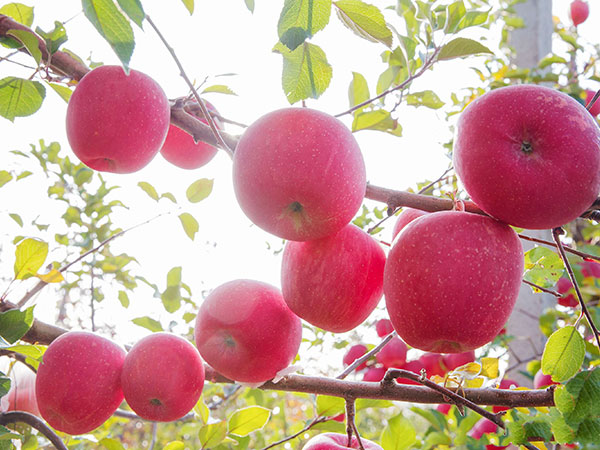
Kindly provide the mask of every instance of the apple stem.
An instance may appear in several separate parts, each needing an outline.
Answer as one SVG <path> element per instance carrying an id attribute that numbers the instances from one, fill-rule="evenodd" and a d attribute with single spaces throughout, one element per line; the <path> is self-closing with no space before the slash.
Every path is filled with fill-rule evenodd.
<path id="1" fill-rule="evenodd" d="M 6 425 L 19 422 L 24 423 L 39 431 L 42 434 L 53 444 L 54 448 L 61 450 L 68 450 L 67 446 L 62 441 L 59 436 L 40 419 L 34 415 L 26 412 L 18 411 L 12 411 L 10 412 L 0 413 L 0 425 Z"/>

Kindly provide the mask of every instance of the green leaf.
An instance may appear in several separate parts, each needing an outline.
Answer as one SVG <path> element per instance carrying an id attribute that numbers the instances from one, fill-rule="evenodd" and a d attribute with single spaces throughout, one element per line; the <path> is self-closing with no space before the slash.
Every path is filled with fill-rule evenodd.
<path id="1" fill-rule="evenodd" d="M 269 419 L 271 412 L 269 409 L 259 406 L 251 406 L 237 410 L 231 415 L 228 421 L 228 430 L 231 434 L 242 437 L 246 436 L 252 432 L 263 428 Z"/>
<path id="2" fill-rule="evenodd" d="M 118 294 L 118 299 L 121 304 L 124 308 L 128 308 L 130 304 L 130 301 L 127 292 L 120 290 Z"/>
<path id="3" fill-rule="evenodd" d="M 566 59 L 560 56 L 556 55 L 549 55 L 541 60 L 538 65 L 538 67 L 542 69 L 545 68 L 550 65 L 556 63 L 563 64 L 567 64 L 568 62 Z"/>
<path id="4" fill-rule="evenodd" d="M 158 202 L 159 198 L 158 194 L 156 190 L 150 183 L 141 181 L 142 182 L 138 182 L 138 187 L 139 187 L 150 197 L 154 200 Z"/>
<path id="5" fill-rule="evenodd" d="M 193 412 L 199 417 L 203 424 L 207 424 L 209 420 L 210 416 L 210 411 L 208 407 L 204 401 L 202 397 L 200 397 L 200 398 L 196 404 L 193 409 Z"/>
<path id="6" fill-rule="evenodd" d="M 310 38 L 318 31 L 323 29 L 329 21 L 331 10 L 331 0 L 285 0 L 278 23 L 278 35 L 281 42 L 290 50 L 294 50 L 303 43 L 306 38 Z"/>
<path id="7" fill-rule="evenodd" d="M 116 6 L 112 0 L 82 0 L 84 14 L 101 35 L 111 46 L 119 58 L 127 73 L 129 63 L 135 45 L 133 31 L 129 22 Z"/>
<path id="8" fill-rule="evenodd" d="M 154 332 L 164 331 L 162 325 L 157 321 L 147 316 L 135 318 L 131 321 L 135 324 L 142 327 Z"/>
<path id="9" fill-rule="evenodd" d="M 462 0 L 459 0 L 447 6 L 446 11 L 446 15 L 447 19 L 445 25 L 445 30 L 446 34 L 452 34 L 457 30 L 460 23 L 466 14 L 466 9 Z"/>
<path id="10" fill-rule="evenodd" d="M 388 423 L 382 433 L 381 440 L 381 444 L 384 450 L 402 450 L 410 448 L 416 443 L 416 432 L 414 427 L 411 422 L 400 414 L 388 420 Z"/>
<path id="11" fill-rule="evenodd" d="M 33 8 L 20 3 L 10 3 L 5 5 L 0 8 L 0 13 L 10 17 L 16 21 L 28 27 L 32 26 L 34 17 Z"/>
<path id="12" fill-rule="evenodd" d="M 343 398 L 323 395 L 322 395 L 317 395 L 317 414 L 320 416 L 334 416 L 344 412 L 345 410 L 345 401 Z"/>
<path id="13" fill-rule="evenodd" d="M 563 444 L 572 442 L 576 439 L 577 426 L 574 428 L 566 423 L 565 419 L 562 415 L 557 408 L 551 408 L 550 411 L 549 421 L 550 423 L 552 432 L 555 439 L 558 443 Z"/>
<path id="14" fill-rule="evenodd" d="M 488 18 L 488 12 L 474 11 L 468 11 L 456 28 L 456 32 L 470 27 L 477 26 L 484 24 Z"/>
<path id="15" fill-rule="evenodd" d="M 108 450 L 125 450 L 123 446 L 119 440 L 112 438 L 102 438 L 98 443 L 104 448 Z"/>
<path id="16" fill-rule="evenodd" d="M 571 326 L 565 326 L 552 334 L 546 343 L 542 357 L 542 372 L 547 375 L 551 375 L 553 381 L 559 382 L 563 382 L 575 375 L 583 363 L 585 356 L 585 347 L 584 340 L 576 329 Z"/>
<path id="17" fill-rule="evenodd" d="M 164 446 L 162 450 L 184 450 L 185 448 L 185 443 L 181 441 L 171 441 Z"/>
<path id="18" fill-rule="evenodd" d="M 477 41 L 465 38 L 456 38 L 444 45 L 438 54 L 438 60 L 448 60 L 471 55 L 484 53 L 493 54 L 491 50 Z"/>
<path id="19" fill-rule="evenodd" d="M 338 16 L 343 24 L 359 36 L 371 42 L 379 42 L 391 48 L 393 38 L 392 33 L 386 23 L 383 15 L 378 7 L 365 3 L 359 0 L 339 0 L 334 3 Z"/>
<path id="20" fill-rule="evenodd" d="M 567 424 L 574 427 L 578 426 L 588 418 L 596 419 L 600 418 L 600 367 L 593 370 L 580 372 L 574 378 L 564 385 L 557 387 L 554 392 L 554 398 L 556 406 L 563 416 Z"/>
<path id="21" fill-rule="evenodd" d="M 388 400 L 370 399 L 357 399 L 355 406 L 356 411 L 368 408 L 375 408 L 380 409 L 392 407 L 394 406 L 393 402 Z"/>
<path id="22" fill-rule="evenodd" d="M 173 286 L 180 287 L 182 279 L 181 272 L 182 274 L 182 267 L 174 267 L 168 272 L 167 277 L 167 286 L 169 287 Z"/>
<path id="23" fill-rule="evenodd" d="M 28 171 L 22 171 L 17 177 L 17 181 L 18 181 L 27 177 L 33 174 L 32 172 Z"/>
<path id="24" fill-rule="evenodd" d="M 344 423 L 333 420 L 329 420 L 324 422 L 320 422 L 310 429 L 323 431 L 328 432 L 340 433 L 344 434 L 346 430 L 346 426 Z"/>
<path id="25" fill-rule="evenodd" d="M 183 3 L 186 8 L 190 14 L 191 15 L 193 14 L 194 10 L 194 0 L 182 0 Z"/>
<path id="26" fill-rule="evenodd" d="M 12 174 L 5 170 L 0 170 L 0 187 L 4 186 L 7 183 L 12 180 L 13 177 Z"/>
<path id="27" fill-rule="evenodd" d="M 36 27 L 36 33 L 41 36 L 44 40 L 46 44 L 47 49 L 52 56 L 59 49 L 61 45 L 67 41 L 68 39 L 65 28 L 61 22 L 55 20 L 55 28 L 50 32 L 46 32 L 39 27 Z"/>
<path id="28" fill-rule="evenodd" d="M 42 59 L 42 54 L 39 48 L 39 43 L 38 39 L 35 34 L 30 31 L 26 30 L 14 30 L 9 30 L 6 35 L 15 37 L 18 41 L 22 43 L 33 58 L 34 58 L 38 67 Z"/>
<path id="29" fill-rule="evenodd" d="M 232 89 L 225 85 L 214 85 L 207 87 L 201 92 L 203 93 L 207 93 L 211 92 L 237 96 L 237 95 Z"/>
<path id="30" fill-rule="evenodd" d="M 283 55 L 284 60 L 283 64 L 282 85 L 285 94 L 290 104 L 309 98 L 317 98 L 326 90 L 330 83 L 332 75 L 332 69 L 328 62 L 325 54 L 321 48 L 313 44 L 305 43 L 294 51 L 290 51 L 282 44 L 278 43 L 273 50 Z"/>
<path id="31" fill-rule="evenodd" d="M 15 254 L 16 258 L 14 266 L 15 279 L 23 279 L 36 274 L 43 264 L 46 259 L 48 252 L 48 244 L 40 240 L 32 238 L 29 238 L 24 240 L 17 246 Z"/>
<path id="32" fill-rule="evenodd" d="M 413 106 L 424 106 L 433 109 L 437 109 L 441 108 L 444 104 L 434 92 L 430 90 L 408 94 L 406 97 L 407 104 Z"/>
<path id="33" fill-rule="evenodd" d="M 225 438 L 227 434 L 227 424 L 224 420 L 216 423 L 204 425 L 199 431 L 198 435 L 202 448 L 210 448 L 215 446 L 222 442 Z"/>
<path id="34" fill-rule="evenodd" d="M 0 115 L 13 122 L 16 117 L 24 117 L 34 114 L 40 108 L 45 97 L 46 92 L 44 87 L 41 83 L 14 77 L 7 77 L 0 80 Z"/>
<path id="35" fill-rule="evenodd" d="M 255 5 L 255 1 L 253 0 L 245 0 L 246 7 L 253 13 L 254 11 Z"/>
<path id="36" fill-rule="evenodd" d="M 161 299 L 164 307 L 167 312 L 172 313 L 178 310 L 181 306 L 181 301 L 180 286 L 169 286 L 161 295 Z"/>
<path id="37" fill-rule="evenodd" d="M 12 344 L 13 344 L 25 335 L 32 325 L 34 320 L 33 311 L 34 307 L 30 307 L 23 311 L 17 309 L 13 309 L 0 313 L 0 334 L 4 340 Z"/>
<path id="38" fill-rule="evenodd" d="M 48 85 L 67 103 L 68 103 L 73 91 L 69 88 L 65 86 L 55 83 L 47 82 Z"/>
<path id="39" fill-rule="evenodd" d="M 561 259 L 558 254 L 547 248 L 541 247 L 536 247 L 524 253 L 525 270 L 524 279 L 539 286 L 547 288 L 554 286 L 563 273 L 564 266 Z"/>
<path id="40" fill-rule="evenodd" d="M 367 82 L 365 78 L 362 74 L 353 71 L 353 78 L 349 86 L 348 92 L 349 102 L 350 107 L 353 107 L 369 99 L 370 97 L 369 90 Z"/>
<path id="41" fill-rule="evenodd" d="M 587 419 L 580 424 L 577 434 L 576 440 L 581 444 L 598 444 L 598 436 L 600 436 L 600 418 L 596 418 L 592 419 Z"/>
<path id="42" fill-rule="evenodd" d="M 0 374 L 0 398 L 7 394 L 10 389 L 10 387 L 11 383 L 10 378 L 4 376 L 4 375 L 1 371 Z"/>
<path id="43" fill-rule="evenodd" d="M 10 213 L 9 216 L 21 227 L 23 227 L 23 221 L 19 215 L 15 213 Z"/>
<path id="44" fill-rule="evenodd" d="M 145 13 L 142 6 L 141 2 L 138 0 L 116 0 L 121 8 L 133 22 L 137 24 L 142 29 L 142 23 L 145 18 Z"/>
<path id="45" fill-rule="evenodd" d="M 212 191 L 214 182 L 212 179 L 199 179 L 191 184 L 187 189 L 186 192 L 187 199 L 192 203 L 197 203 L 208 197 Z"/>
<path id="46" fill-rule="evenodd" d="M 195 218 L 191 214 L 187 213 L 183 213 L 179 215 L 179 218 L 186 234 L 193 241 L 196 233 L 199 229 L 199 225 Z"/>
<path id="47" fill-rule="evenodd" d="M 352 132 L 368 129 L 373 130 L 385 131 L 396 136 L 401 136 L 402 132 L 402 128 L 395 119 L 393 119 L 388 111 L 384 110 L 373 110 L 375 111 L 360 112 L 355 115 L 352 126 Z"/>
<path id="48" fill-rule="evenodd" d="M 174 195 L 168 192 L 161 194 L 160 198 L 166 198 L 170 200 L 171 201 L 176 204 L 177 203 L 176 199 Z"/>

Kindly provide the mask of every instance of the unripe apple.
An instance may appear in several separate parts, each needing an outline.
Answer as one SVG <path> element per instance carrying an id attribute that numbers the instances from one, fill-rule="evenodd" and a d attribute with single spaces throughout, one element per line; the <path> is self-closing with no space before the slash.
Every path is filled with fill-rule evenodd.
<path id="1" fill-rule="evenodd" d="M 587 2 L 582 0 L 573 0 L 570 5 L 570 17 L 574 25 L 577 26 L 582 23 L 588 18 L 589 14 L 589 6 Z"/>
<path id="2" fill-rule="evenodd" d="M 388 319 L 381 319 L 376 322 L 376 332 L 379 337 L 384 337 L 388 335 L 390 333 L 394 331 L 393 326 L 390 320 Z"/>
<path id="3" fill-rule="evenodd" d="M 376 307 L 383 294 L 383 275 L 385 263 L 385 254 L 378 243 L 364 231 L 352 224 L 348 224 L 338 232 L 320 239 L 304 242 L 287 241 L 283 255 L 281 274 L 281 282 L 283 297 L 290 309 L 301 318 L 314 325 L 328 331 L 337 333 L 349 331 L 361 324 Z"/>
<path id="4" fill-rule="evenodd" d="M 369 349 L 365 345 L 361 344 L 357 344 L 352 346 L 351 346 L 343 358 L 343 362 L 344 366 L 348 366 L 352 364 L 355 360 L 361 357 L 367 353 Z M 366 361 L 359 366 L 354 370 L 359 371 L 366 368 Z"/>
<path id="5" fill-rule="evenodd" d="M 551 375 L 547 375 L 543 374 L 542 370 L 540 368 L 536 374 L 535 374 L 533 382 L 534 389 L 540 389 L 548 387 L 552 385 L 558 385 L 561 383 L 553 381 Z"/>
<path id="6" fill-rule="evenodd" d="M 221 285 L 205 298 L 198 313 L 195 328 L 195 341 L 202 358 L 219 373 L 235 381 L 250 383 L 266 382 L 289 365 L 297 354 L 301 340 L 302 327 L 300 319 L 287 307 L 279 290 L 268 284 L 251 280 L 234 280 Z"/>
<path id="7" fill-rule="evenodd" d="M 126 356 L 121 377 L 123 393 L 128 404 L 137 415 L 146 420 L 167 422 L 181 418 L 193 408 L 200 397 L 204 383 L 204 367 L 197 349 L 185 339 L 168 333 L 154 333 L 138 341 L 131 349 Z"/>
<path id="8" fill-rule="evenodd" d="M 307 108 L 287 108 L 268 113 L 249 126 L 243 134 L 236 148 L 233 160 L 233 180 L 236 197 L 242 209 L 252 222 L 263 229 L 282 238 L 295 241 L 303 241 L 321 238 L 335 233 L 348 224 L 360 207 L 366 190 L 366 176 L 364 163 L 360 149 L 352 133 L 337 119 L 325 113 Z"/>
<path id="9" fill-rule="evenodd" d="M 78 331 L 70 331 L 60 336 L 48 346 L 38 370 L 36 380 L 36 394 L 38 406 L 42 417 L 55 429 L 73 435 L 83 434 L 91 431 L 103 424 L 115 411 L 123 399 L 121 384 L 121 372 L 126 353 L 120 346 L 105 338 L 88 332 Z"/>
<path id="10" fill-rule="evenodd" d="M 11 380 L 11 384 L 9 392 L 0 399 L 0 412 L 13 411 L 25 411 L 37 416 L 40 416 L 35 393 L 36 373 L 31 370 L 22 364 L 15 364 L 7 374 Z"/>
<path id="11" fill-rule="evenodd" d="M 69 101 L 66 118 L 67 137 L 74 153 L 83 163 L 94 170 L 119 173 L 129 173 L 138 171 L 147 165 L 159 151 L 166 137 L 170 120 L 170 109 L 168 99 L 159 85 L 151 77 L 132 69 L 127 76 L 120 66 L 100 66 L 85 75 L 78 84 Z"/>
<path id="12" fill-rule="evenodd" d="M 302 448 L 302 450 L 332 450 L 355 449 L 359 449 L 360 447 L 357 438 L 353 434 L 350 445 L 348 447 L 348 437 L 346 434 L 332 433 L 322 433 L 311 438 Z M 361 440 L 364 450 L 383 450 L 382 447 L 371 441 L 361 437 Z"/>
<path id="13" fill-rule="evenodd" d="M 469 363 L 475 361 L 475 355 L 473 350 L 465 352 L 456 354 L 452 354 L 444 355 L 442 359 L 442 363 L 448 371 L 450 371 Z"/>
<path id="14" fill-rule="evenodd" d="M 380 382 L 384 377 L 386 373 L 387 369 L 385 367 L 381 367 L 375 366 L 377 367 L 371 367 L 367 369 L 363 376 L 363 381 L 368 382 Z"/>
<path id="15" fill-rule="evenodd" d="M 376 360 L 386 368 L 400 368 L 406 363 L 407 348 L 406 344 L 400 339 L 395 336 L 376 354 Z"/>
<path id="16" fill-rule="evenodd" d="M 407 207 L 405 207 L 398 216 L 393 229 L 393 240 L 397 236 L 404 227 L 415 219 L 429 213 L 420 210 Z"/>
<path id="17" fill-rule="evenodd" d="M 596 199 L 600 190 L 600 129 L 595 120 L 578 101 L 559 91 L 539 85 L 513 85 L 488 92 L 468 105 L 459 118 L 454 146 L 454 165 L 458 176 L 473 201 L 488 214 L 513 226 L 532 229 L 548 229 L 561 226 L 573 220 L 587 210 Z"/>
<path id="18" fill-rule="evenodd" d="M 572 291 L 573 285 L 568 277 L 561 277 L 557 282 L 556 286 L 558 293 L 562 294 L 562 296 L 558 298 L 557 302 L 562 306 L 567 307 L 577 307 L 579 304 L 579 302 L 575 295 L 573 289 Z"/>
<path id="19" fill-rule="evenodd" d="M 519 387 L 519 384 L 515 381 L 510 379 L 506 379 L 506 378 L 501 380 L 498 386 L 498 389 L 510 389 L 514 387 Z M 511 407 L 499 406 L 493 406 L 492 409 L 493 412 L 496 413 L 503 411 L 509 410 L 510 408 Z"/>
<path id="20" fill-rule="evenodd" d="M 408 345 L 426 351 L 449 353 L 459 353 L 475 349 L 493 340 L 506 322 L 514 306 L 521 283 L 524 262 L 521 244 L 517 235 L 510 227 L 489 217 L 458 211 L 443 211 L 428 214 L 413 221 L 399 234 L 389 254 L 384 273 L 384 290 L 388 314 L 398 334 Z"/>
<path id="21" fill-rule="evenodd" d="M 192 136 L 171 123 L 165 140 L 160 151 L 161 155 L 168 161 L 174 165 L 184 169 L 196 169 L 205 165 L 214 157 L 218 149 L 204 142 L 195 142 Z M 215 117 L 213 120 L 217 129 L 221 130 L 223 126 L 222 122 Z M 207 109 L 212 112 L 217 112 L 214 106 L 209 102 L 204 100 Z M 195 114 L 201 122 L 206 124 L 209 122 L 203 117 L 201 112 Z"/>
<path id="22" fill-rule="evenodd" d="M 594 103 L 589 110 L 588 110 L 591 115 L 595 117 L 599 115 L 600 113 L 600 98 L 599 97 Z M 585 90 L 586 94 L 585 105 L 587 106 L 588 103 L 592 100 L 595 95 L 596 91 L 590 90 Z"/>

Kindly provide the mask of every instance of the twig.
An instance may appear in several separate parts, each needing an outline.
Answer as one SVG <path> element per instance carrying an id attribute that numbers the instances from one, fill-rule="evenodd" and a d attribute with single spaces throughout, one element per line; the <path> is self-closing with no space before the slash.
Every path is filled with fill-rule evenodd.
<path id="1" fill-rule="evenodd" d="M 289 441 L 301 435 L 319 423 L 329 420 L 329 418 L 321 416 L 314 419 L 306 426 L 301 430 L 294 434 L 286 437 L 267 446 L 260 450 L 267 450 Z"/>
<path id="2" fill-rule="evenodd" d="M 562 297 L 563 296 L 559 293 L 555 291 L 548 289 L 542 287 L 527 280 L 523 279 L 522 282 L 537 289 L 541 291 L 552 295 L 558 298 Z"/>
<path id="3" fill-rule="evenodd" d="M 359 366 L 377 353 L 395 336 L 397 336 L 397 332 L 393 331 L 382 340 L 382 342 L 359 358 L 357 359 L 351 364 L 340 374 L 335 378 L 338 379 L 343 380 Z"/>
<path id="4" fill-rule="evenodd" d="M 356 439 L 360 450 L 365 450 L 357 428 L 355 422 L 355 398 L 351 397 L 345 398 L 346 411 L 346 415 L 347 431 L 348 439 L 347 448 L 353 448 L 352 443 L 352 435 L 356 436 Z"/>
<path id="5" fill-rule="evenodd" d="M 583 258 L 597 260 L 595 261 L 600 261 L 600 257 L 573 249 L 570 247 L 562 244 L 562 248 L 567 252 L 574 254 Z M 555 242 L 551 242 L 546 240 L 536 238 L 521 234 L 517 235 L 522 239 L 529 241 L 546 245 L 557 248 L 557 244 Z"/>
<path id="6" fill-rule="evenodd" d="M 133 412 L 119 409 L 113 413 L 114 416 L 129 419 L 131 420 L 148 421 L 148 420 L 140 417 Z M 173 422 L 184 422 L 189 421 L 194 419 L 195 415 L 193 412 L 191 412 Z"/>
<path id="7" fill-rule="evenodd" d="M 0 425 L 6 425 L 19 422 L 24 423 L 39 431 L 41 433 L 51 442 L 56 449 L 61 450 L 67 450 L 67 446 L 62 441 L 56 433 L 51 429 L 39 418 L 29 413 L 20 411 L 10 411 L 12 412 L 0 413 Z"/>
<path id="8" fill-rule="evenodd" d="M 157 440 L 157 434 L 158 422 L 153 422 L 151 426 L 152 432 L 152 439 L 149 448 L 149 450 L 154 450 Z"/>
<path id="9" fill-rule="evenodd" d="M 37 373 L 37 369 L 33 366 L 31 365 L 27 362 L 27 358 L 25 355 L 12 351 L 4 349 L 0 349 L 0 356 L 6 356 L 12 358 L 28 367 L 32 372 Z"/>

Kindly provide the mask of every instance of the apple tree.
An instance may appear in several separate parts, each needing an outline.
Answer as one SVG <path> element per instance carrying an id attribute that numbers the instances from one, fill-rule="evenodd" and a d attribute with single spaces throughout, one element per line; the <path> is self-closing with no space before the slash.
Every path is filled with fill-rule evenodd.
<path id="1" fill-rule="evenodd" d="M 30 133 L 19 148 L 3 148 L 0 187 L 4 198 L 2 248 L 3 287 L 0 302 L 0 448 L 322 449 L 535 448 L 562 445 L 596 448 L 600 439 L 600 307 L 600 199 L 600 147 L 598 69 L 599 45 L 586 42 L 579 32 L 591 11 L 584 0 L 570 2 L 568 21 L 554 20 L 553 51 L 531 69 L 512 64 L 511 32 L 528 24 L 514 12 L 514 1 L 473 0 L 439 1 L 286 0 L 280 8 L 250 0 L 229 6 L 252 24 L 254 8 L 275 11 L 268 23 L 275 41 L 256 52 L 274 53 L 280 60 L 277 108 L 245 124 L 219 104 L 219 96 L 235 94 L 227 74 L 202 81 L 204 74 L 186 71 L 184 51 L 171 43 L 176 34 L 202 33 L 195 20 L 212 10 L 191 0 L 155 5 L 139 0 L 82 0 L 73 23 L 56 9 L 52 29 L 27 4 L 7 2 L 0 7 L 0 110 L 3 138 L 22 120 L 34 125 L 53 95 L 63 103 L 54 109 L 51 128 L 66 127 L 66 140 L 58 142 Z M 214 186 L 230 180 L 194 178 L 222 154 L 232 167 L 231 194 L 210 213 L 210 221 L 223 221 L 222 209 L 242 210 L 252 224 L 270 234 L 269 257 L 281 266 L 280 287 L 253 279 L 226 279 L 224 283 L 205 285 L 183 260 L 192 241 L 212 247 L 195 206 L 210 203 Z M 402 143 L 409 115 L 425 109 L 450 132 L 438 150 L 448 167 L 403 191 L 370 183 L 377 168 L 367 156 L 385 135 L 387 143 Z M 527 361 L 527 387 L 504 376 L 515 363 L 504 328 L 522 284 L 558 300 L 537 319 L 547 340 L 544 351 Z M 326 113 L 335 67 L 354 42 L 368 43 L 367 55 L 379 57 L 379 72 L 346 72 L 347 103 L 335 97 L 335 114 Z M 445 97 L 429 76 L 446 72 L 468 64 L 473 78 Z M 136 250 L 136 234 L 160 221 L 162 228 Z M 173 7 L 185 26 L 165 27 L 160 14 Z M 152 56 L 145 72 L 136 68 L 136 58 L 152 40 Z M 176 232 L 187 240 L 165 252 L 159 243 Z M 95 61 L 95 44 L 113 49 L 105 61 Z M 549 241 L 530 236 L 527 229 L 551 229 Z M 158 274 L 161 260 L 179 257 L 182 261 Z M 158 83 L 152 76 L 168 64 L 173 70 Z M 145 246 L 154 250 L 151 263 L 139 264 Z M 169 100 L 164 86 L 178 83 L 182 88 Z M 219 47 L 219 36 L 205 36 L 204 43 Z M 256 67 L 247 67 L 238 77 L 251 78 Z M 536 245 L 523 253 L 524 240 Z M 73 44 L 90 56 L 67 49 Z M 343 51 L 333 43 L 349 42 Z"/>

